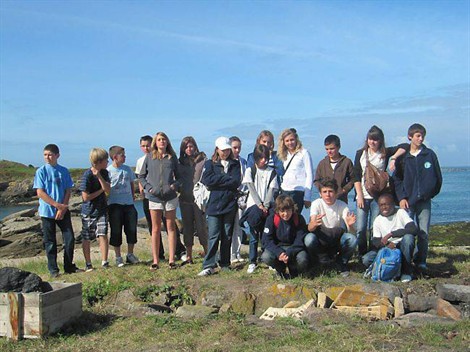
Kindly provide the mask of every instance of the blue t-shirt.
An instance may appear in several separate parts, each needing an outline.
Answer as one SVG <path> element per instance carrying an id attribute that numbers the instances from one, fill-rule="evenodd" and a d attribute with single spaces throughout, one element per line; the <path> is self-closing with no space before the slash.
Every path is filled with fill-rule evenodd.
<path id="1" fill-rule="evenodd" d="M 107 200 L 104 192 L 97 197 L 89 201 L 83 201 L 81 209 L 81 214 L 84 215 L 96 217 L 102 216 L 106 212 L 107 206 Z M 79 189 L 81 192 L 85 192 L 91 194 L 101 189 L 102 188 L 98 178 L 94 175 L 90 168 L 83 173 L 80 184 Z M 106 182 L 110 182 L 108 170 L 104 169 L 99 171 L 101 175 Z"/>
<path id="2" fill-rule="evenodd" d="M 63 203 L 66 191 L 74 186 L 73 181 L 67 168 L 60 165 L 51 166 L 50 164 L 45 164 L 36 171 L 33 186 L 36 189 L 43 189 L 48 196 L 58 203 Z M 39 215 L 42 217 L 51 218 L 55 218 L 57 210 L 56 208 L 48 204 L 40 198 L 39 201 Z"/>
<path id="3" fill-rule="evenodd" d="M 117 168 L 110 164 L 107 169 L 109 173 L 111 185 L 110 193 L 108 199 L 108 204 L 113 204 L 130 205 L 134 204 L 134 201 L 132 191 L 131 184 L 135 179 L 135 175 L 129 166 L 123 164 Z"/>

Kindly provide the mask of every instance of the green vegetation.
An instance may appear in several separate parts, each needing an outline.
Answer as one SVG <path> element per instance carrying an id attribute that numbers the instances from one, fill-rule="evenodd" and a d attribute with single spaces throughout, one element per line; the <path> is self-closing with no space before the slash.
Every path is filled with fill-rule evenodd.
<path id="1" fill-rule="evenodd" d="M 238 264 L 233 271 L 204 278 L 196 277 L 203 259 L 197 257 L 196 264 L 171 270 L 162 263 L 161 268 L 155 272 L 151 272 L 146 264 L 127 266 L 123 268 L 97 269 L 93 272 L 61 276 L 60 280 L 83 283 L 84 316 L 57 334 L 42 340 L 26 340 L 15 343 L 0 338 L 0 351 L 94 351 L 126 349 L 132 351 L 136 350 L 163 351 L 167 350 L 188 351 L 270 351 L 284 349 L 291 351 L 419 351 L 434 351 L 438 350 L 461 351 L 468 349 L 470 338 L 470 324 L 468 320 L 449 325 L 430 324 L 416 328 L 403 328 L 382 322 L 372 323 L 356 317 L 348 317 L 328 310 L 322 311 L 314 319 L 299 321 L 292 319 L 282 319 L 272 322 L 261 321 L 254 317 L 246 317 L 232 313 L 219 314 L 206 318 L 185 320 L 168 313 L 161 313 L 154 316 L 124 317 L 115 315 L 113 308 L 117 292 L 129 289 L 141 300 L 150 303 L 158 296 L 158 301 L 174 309 L 183 304 L 192 304 L 196 301 L 200 302 L 201 294 L 207 290 L 214 292 L 252 290 L 257 287 L 268 287 L 279 282 L 274 280 L 267 269 L 258 270 L 254 275 L 246 275 L 246 266 Z M 431 247 L 429 257 L 430 276 L 413 281 L 408 284 L 396 283 L 395 285 L 410 292 L 426 295 L 433 294 L 437 282 L 468 283 L 470 279 L 470 255 L 466 247 Z M 346 280 L 333 271 L 319 272 L 312 278 L 300 278 L 284 283 L 303 286 L 320 290 L 332 286 L 363 282 L 361 265 L 354 263 L 351 277 Z M 44 279 L 48 280 L 45 258 L 19 265 L 23 269 L 39 273 Z M 150 252 L 140 251 L 136 254 L 143 260 L 150 260 Z M 78 262 L 83 268 L 84 262 Z M 95 262 L 95 268 L 101 263 Z"/>
<path id="2" fill-rule="evenodd" d="M 21 180 L 30 178 L 34 177 L 36 169 L 33 165 L 27 166 L 23 164 L 5 160 L 0 160 L 0 182 L 8 182 L 16 180 Z"/>

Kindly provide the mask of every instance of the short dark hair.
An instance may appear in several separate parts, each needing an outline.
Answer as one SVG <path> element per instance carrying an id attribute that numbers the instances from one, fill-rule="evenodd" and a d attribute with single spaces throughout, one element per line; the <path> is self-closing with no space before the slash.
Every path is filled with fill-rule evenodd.
<path id="1" fill-rule="evenodd" d="M 144 141 L 149 142 L 151 143 L 153 138 L 149 135 L 145 135 L 141 137 L 139 142 L 140 142 Z"/>
<path id="2" fill-rule="evenodd" d="M 270 150 L 267 146 L 260 144 L 259 144 L 255 146 L 253 153 L 254 160 L 256 164 L 263 158 L 265 158 L 267 162 L 268 161 L 270 157 Z"/>
<path id="3" fill-rule="evenodd" d="M 415 123 L 411 125 L 408 130 L 408 135 L 409 137 L 413 137 L 415 133 L 421 133 L 424 138 L 426 134 L 426 130 L 424 126 L 418 123 Z"/>
<path id="4" fill-rule="evenodd" d="M 339 148 L 341 147 L 340 138 L 336 135 L 329 135 L 325 138 L 324 143 L 325 147 L 327 145 L 333 144 L 337 147 Z"/>
<path id="5" fill-rule="evenodd" d="M 328 179 L 326 180 L 321 182 L 320 185 L 320 192 L 321 192 L 323 188 L 332 188 L 336 193 L 338 190 L 338 184 L 336 180 L 334 179 Z"/>
<path id="6" fill-rule="evenodd" d="M 393 203 L 395 202 L 394 197 L 392 194 L 388 193 L 384 193 L 380 195 L 378 199 L 379 202 L 381 198 L 389 198 L 392 202 Z"/>
<path id="7" fill-rule="evenodd" d="M 49 151 L 55 154 L 59 154 L 60 153 L 59 148 L 56 144 L 49 144 L 45 146 L 43 150 L 45 151 Z"/>
<path id="8" fill-rule="evenodd" d="M 240 138 L 236 136 L 233 136 L 229 138 L 229 140 L 230 144 L 235 141 L 240 142 L 238 143 L 242 144 L 242 142 Z"/>

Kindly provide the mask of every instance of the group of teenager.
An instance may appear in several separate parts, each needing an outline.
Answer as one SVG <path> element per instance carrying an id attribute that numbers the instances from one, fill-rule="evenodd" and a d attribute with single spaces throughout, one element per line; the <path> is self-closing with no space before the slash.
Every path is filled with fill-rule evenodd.
<path id="1" fill-rule="evenodd" d="M 107 228 L 110 224 L 110 245 L 114 248 L 118 268 L 124 265 L 121 250 L 123 228 L 127 241 L 126 263 L 134 264 L 140 262 L 133 252 L 137 237 L 137 213 L 134 206 L 134 181 L 137 177 L 151 237 L 152 257 L 151 270 L 159 269 L 163 253 L 161 234 L 164 225 L 168 236 L 168 264 L 170 269 L 177 269 L 177 248 L 182 246 L 176 222 L 176 209 L 180 207 L 185 255 L 180 265 L 193 265 L 193 246 L 196 235 L 204 251 L 204 259 L 199 276 L 209 276 L 219 269 L 226 272 L 234 262 L 244 261 L 240 253 L 243 228 L 249 228 L 249 255 L 247 272 L 251 274 L 257 270 L 260 260 L 274 269 L 279 277 L 286 278 L 308 272 L 318 265 L 335 266 L 342 276 L 349 276 L 349 262 L 356 250 L 366 268 L 371 264 L 381 247 L 400 248 L 402 255 L 401 281 L 406 282 L 412 280 L 413 270 L 422 271 L 427 269 L 426 263 L 432 198 L 439 193 L 443 181 L 436 154 L 422 143 L 427 132 L 421 124 L 413 124 L 408 130 L 409 143 L 386 149 L 383 131 L 375 125 L 368 130 L 363 147 L 357 151 L 354 162 L 340 153 L 341 144 L 338 136 L 329 134 L 324 141 L 326 156 L 318 165 L 314 174 L 310 153 L 303 147 L 296 130 L 292 128 L 282 131 L 275 152 L 273 134 L 266 130 L 260 132 L 253 152 L 245 159 L 240 156 L 242 142 L 237 136 L 216 138 L 214 152 L 209 158 L 200 150 L 194 138 L 189 136 L 182 139 L 178 157 L 167 135 L 162 132 L 140 138 L 140 146 L 144 154 L 137 162 L 135 173 L 125 164 L 125 149 L 116 145 L 107 151 L 94 147 L 90 154 L 91 168 L 84 173 L 79 188 L 82 193 L 82 240 L 87 272 L 92 270 L 89 241 L 98 237 L 103 267 L 109 266 Z M 40 200 L 39 213 L 41 217 L 49 270 L 52 276 L 58 275 L 55 224 L 61 228 L 64 239 L 64 271 L 70 273 L 79 270 L 73 263 L 73 238 L 68 203 L 73 184 L 67 169 L 57 164 L 59 149 L 54 145 L 47 145 L 44 150 L 45 165 L 37 170 L 34 183 Z M 390 170 L 393 174 L 386 186 L 378 192 L 371 192 L 366 179 L 366 171 L 372 165 L 379 171 Z M 209 195 L 204 208 L 194 200 L 195 185 L 205 187 Z M 348 192 L 355 190 L 356 214 L 348 208 Z M 301 213 L 304 208 L 309 208 L 310 215 L 307 223 Z M 321 197 L 314 200 L 317 189 Z M 108 156 L 113 162 L 108 167 Z"/>

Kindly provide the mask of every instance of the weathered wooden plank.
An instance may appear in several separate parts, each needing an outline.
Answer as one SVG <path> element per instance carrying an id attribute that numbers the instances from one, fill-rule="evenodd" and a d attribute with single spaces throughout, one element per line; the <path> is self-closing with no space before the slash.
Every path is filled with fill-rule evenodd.
<path id="1" fill-rule="evenodd" d="M 29 321 L 31 322 L 24 322 L 24 337 L 27 338 L 38 337 L 42 337 L 42 335 L 40 333 L 40 322 L 38 321 L 34 321 L 36 322 Z"/>
<path id="2" fill-rule="evenodd" d="M 39 302 L 39 295 L 42 293 L 38 292 L 32 292 L 28 293 L 23 293 L 24 306 L 26 307 L 29 306 L 38 306 Z"/>
<path id="3" fill-rule="evenodd" d="M 42 307 L 48 307 L 60 302 L 65 301 L 73 297 L 80 296 L 82 292 L 82 288 L 81 283 L 76 283 L 72 284 L 69 284 L 57 290 L 51 291 L 46 293 L 40 294 L 42 302 Z"/>
<path id="4" fill-rule="evenodd" d="M 8 297 L 8 293 L 4 292 L 0 293 L 0 306 L 8 306 L 9 304 Z"/>
<path id="5" fill-rule="evenodd" d="M 7 321 L 5 320 L 0 320 L 0 336 L 6 336 L 7 332 Z"/>
<path id="6" fill-rule="evenodd" d="M 12 340 L 17 341 L 22 338 L 22 316 L 23 304 L 22 295 L 18 293 L 12 292 L 8 292 L 9 306 L 9 321 L 7 324 L 7 338 Z"/>
<path id="7" fill-rule="evenodd" d="M 24 315 L 23 313 L 24 322 L 30 322 L 39 321 L 39 313 L 40 307 L 36 305 L 37 306 L 25 306 L 24 309 Z"/>
<path id="8" fill-rule="evenodd" d="M 81 314 L 82 310 L 82 296 L 76 296 L 66 301 L 55 304 L 56 305 L 46 307 L 42 309 L 42 318 L 43 324 L 49 324 L 55 320 L 59 319 L 63 316 L 68 316 L 72 314 Z"/>

